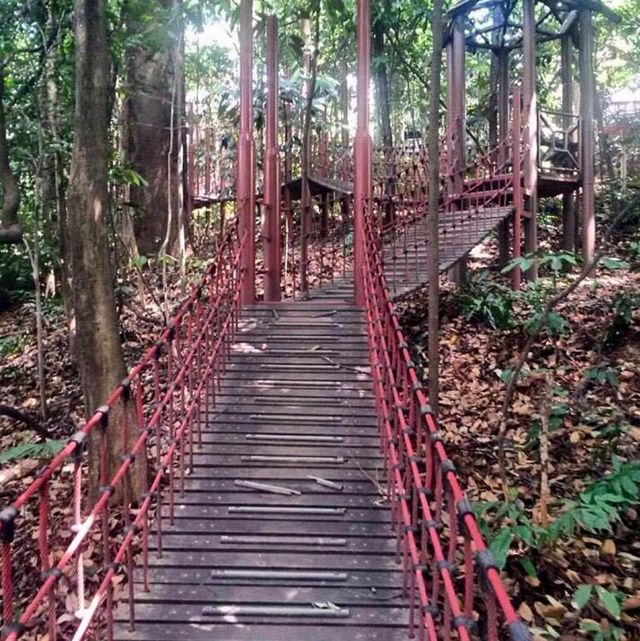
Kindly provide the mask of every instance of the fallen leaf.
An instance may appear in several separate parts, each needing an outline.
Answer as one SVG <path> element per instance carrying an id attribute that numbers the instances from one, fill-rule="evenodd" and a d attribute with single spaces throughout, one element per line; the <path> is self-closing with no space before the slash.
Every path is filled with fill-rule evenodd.
<path id="1" fill-rule="evenodd" d="M 520 617 L 526 622 L 531 623 L 533 620 L 534 615 L 531 609 L 526 602 L 522 602 L 520 606 L 517 611 Z"/>
<path id="2" fill-rule="evenodd" d="M 601 553 L 606 556 L 614 556 L 616 553 L 616 545 L 612 539 L 606 539 L 603 543 L 601 547 Z"/>
<path id="3" fill-rule="evenodd" d="M 535 610 L 542 616 L 547 619 L 562 620 L 567 612 L 567 608 L 559 602 L 547 605 L 540 602 L 535 602 L 534 605 Z"/>
<path id="4" fill-rule="evenodd" d="M 628 598 L 623 601 L 622 606 L 623 611 L 635 610 L 640 609 L 640 595 L 634 596 Z"/>

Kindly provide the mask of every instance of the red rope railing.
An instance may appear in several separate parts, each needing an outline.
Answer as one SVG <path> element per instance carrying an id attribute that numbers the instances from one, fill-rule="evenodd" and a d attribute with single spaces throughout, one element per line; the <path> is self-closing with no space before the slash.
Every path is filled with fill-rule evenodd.
<path id="1" fill-rule="evenodd" d="M 162 555 L 163 520 L 174 521 L 174 494 L 183 492 L 186 473 L 192 467 L 194 448 L 201 444 L 201 424 L 206 418 L 227 365 L 239 315 L 239 294 L 243 275 L 239 263 L 242 244 L 234 227 L 223 241 L 214 260 L 153 347 L 149 349 L 120 385 L 22 494 L 0 514 L 0 533 L 4 634 L 9 641 L 15 641 L 27 632 L 29 636 L 47 633 L 50 641 L 58 639 L 113 638 L 114 576 L 126 575 L 130 623 L 135 617 L 133 595 L 134 567 L 141 567 L 143 588 L 148 591 L 149 536 L 154 525 L 157 554 Z M 42 578 L 34 596 L 25 602 L 14 590 L 16 544 L 31 540 L 31 532 L 37 532 L 37 547 Z M 100 486 L 94 501 L 90 501 L 85 446 L 89 440 L 98 453 Z M 59 492 L 69 478 L 73 484 L 72 509 L 66 514 L 49 499 L 52 490 Z M 123 449 L 115 453 L 120 464 L 111 476 L 108 470 L 109 457 L 113 456 L 112 433 Z M 17 537 L 20 513 L 29 513 L 26 536 Z M 142 487 L 133 485 L 138 477 L 151 480 Z M 89 582 L 85 568 L 93 565 L 93 580 Z M 76 612 L 70 617 L 68 611 L 69 596 Z M 151 474 L 137 474 L 135 470 L 151 468 Z M 72 537 L 61 552 L 59 541 Z"/>
<path id="2" fill-rule="evenodd" d="M 405 592 L 409 606 L 409 636 L 432 641 L 451 639 L 453 635 L 463 641 L 475 638 L 474 628 L 481 625 L 487 641 L 498 641 L 505 627 L 510 641 L 526 641 L 532 637 L 516 613 L 502 583 L 494 558 L 482 539 L 472 506 L 461 489 L 453 461 L 448 457 L 425 393 L 418 377 L 393 304 L 390 299 L 373 212 L 367 211 L 365 227 L 365 260 L 363 268 L 368 339 L 379 430 L 387 477 L 387 489 L 397 541 L 397 555 L 403 566 Z"/>

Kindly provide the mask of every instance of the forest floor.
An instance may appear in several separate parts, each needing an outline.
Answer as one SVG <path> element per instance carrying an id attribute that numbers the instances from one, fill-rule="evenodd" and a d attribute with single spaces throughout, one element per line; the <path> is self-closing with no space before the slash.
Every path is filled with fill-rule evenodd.
<path id="1" fill-rule="evenodd" d="M 606 263 L 556 310 L 562 317 L 557 338 L 545 334 L 535 344 L 518 384 L 508 424 L 505 469 L 510 489 L 506 502 L 495 444 L 506 386 L 505 380 L 526 338 L 524 326 L 553 286 L 548 274 L 535 286 L 514 297 L 508 290 L 508 276 L 499 276 L 492 242 L 480 247 L 469 262 L 472 286 L 459 291 L 443 282 L 441 352 L 441 421 L 451 455 L 465 471 L 463 482 L 478 505 L 481 524 L 498 558 L 505 563 L 509 586 L 522 617 L 535 629 L 538 639 L 628 641 L 640 639 L 640 543 L 636 534 L 640 525 L 637 505 L 640 495 L 640 255 L 637 239 L 618 238 Z M 24 413 L 50 437 L 46 439 L 29 425 L 0 415 L 0 504 L 5 505 L 33 480 L 44 459 L 82 425 L 84 414 L 80 381 L 69 350 L 64 310 L 56 299 L 45 302 L 45 362 L 48 421 L 38 421 L 39 398 L 33 298 L 25 294 L 23 301 L 0 313 L 0 402 Z M 130 270 L 118 283 L 122 341 L 127 362 L 132 365 L 163 328 L 160 270 L 146 265 L 144 286 L 137 270 Z M 399 303 L 403 324 L 415 350 L 416 362 L 426 366 L 426 288 L 409 295 Z M 28 544 L 19 547 L 20 560 L 34 569 L 18 578 L 17 591 L 24 593 L 39 576 L 35 542 L 24 531 Z M 167 307 L 172 310 L 184 294 L 173 272 L 167 290 Z M 70 485 L 51 489 L 59 504 L 69 506 Z M 189 274 L 194 277 L 204 263 L 193 260 Z M 17 448 L 22 448 L 19 459 L 5 460 Z M 576 274 L 560 276 L 559 289 Z M 549 489 L 540 488 L 546 473 Z M 489 267 L 492 277 L 480 276 Z"/>
<path id="2" fill-rule="evenodd" d="M 616 241 L 603 265 L 555 310 L 561 317 L 557 337 L 546 332 L 535 342 L 517 385 L 507 425 L 504 472 L 509 483 L 506 498 L 496 445 L 508 377 L 527 338 L 525 325 L 553 289 L 552 278 L 545 274 L 538 285 L 515 297 L 508 288 L 508 276 L 500 276 L 492 241 L 477 249 L 469 262 L 471 284 L 460 291 L 444 281 L 441 308 L 441 424 L 451 455 L 465 472 L 463 483 L 477 505 L 481 524 L 498 560 L 505 564 L 510 590 L 524 620 L 534 628 L 537 640 L 637 641 L 640 637 L 640 551 L 638 505 L 640 498 L 640 263 L 637 239 L 624 235 Z M 427 287 L 407 295 L 399 304 L 402 323 L 413 347 L 415 362 L 426 369 Z M 556 283 L 558 289 L 576 277 L 576 273 L 561 276 Z"/>

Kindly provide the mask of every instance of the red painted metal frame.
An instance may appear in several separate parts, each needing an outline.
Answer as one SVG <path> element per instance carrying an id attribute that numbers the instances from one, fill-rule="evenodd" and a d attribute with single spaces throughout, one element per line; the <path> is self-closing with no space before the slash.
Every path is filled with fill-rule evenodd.
<path id="1" fill-rule="evenodd" d="M 230 357 L 230 347 L 237 329 L 243 274 L 240 264 L 244 243 L 238 240 L 237 226 L 232 226 L 210 267 L 159 338 L 106 401 L 39 474 L 37 479 L 7 508 L 0 513 L 0 529 L 4 632 L 8 641 L 15 641 L 26 632 L 48 633 L 50 641 L 60 638 L 78 640 L 88 638 L 113 639 L 113 577 L 126 574 L 131 626 L 135 619 L 133 597 L 135 565 L 142 565 L 143 583 L 147 590 L 150 524 L 155 524 L 157 553 L 161 556 L 164 518 L 173 523 L 175 493 L 183 493 L 185 476 L 192 467 L 194 448 L 201 446 L 201 417 L 206 416 Z M 38 591 L 27 603 L 17 619 L 13 582 L 16 533 L 21 512 L 29 513 L 36 524 L 38 558 L 43 575 Z M 85 452 L 88 436 L 95 432 L 99 437 L 100 489 L 94 504 L 89 503 Z M 111 478 L 107 474 L 108 430 L 120 430 L 122 443 L 128 443 L 127 434 L 135 428 L 137 437 L 131 451 L 121 451 L 121 463 Z M 71 514 L 55 511 L 49 496 L 53 478 L 65 485 L 68 477 L 73 486 L 73 507 Z M 132 501 L 132 472 L 137 460 L 153 469 L 151 481 L 134 511 Z M 78 599 L 77 626 L 67 622 L 62 630 L 59 626 L 60 604 L 68 595 Z M 89 560 L 98 571 L 99 584 L 85 582 L 84 566 Z M 53 548 L 69 537 L 64 532 L 72 532 L 71 540 L 61 553 Z M 65 580 L 65 598 L 56 594 L 59 581 Z M 90 544 L 97 533 L 101 544 L 99 550 Z M 113 495 L 121 497 L 121 503 L 113 505 Z M 19 539 L 28 545 L 31 535 Z M 162 510 L 163 495 L 167 503 Z M 134 415 L 137 425 L 130 424 Z"/>
<path id="2" fill-rule="evenodd" d="M 364 261 L 364 210 L 371 197 L 372 186 L 371 181 L 372 143 L 369 131 L 369 95 L 370 73 L 371 17 L 369 0 L 358 0 L 356 5 L 357 21 L 357 126 L 354 143 L 354 293 L 356 304 L 364 305 L 364 286 L 362 272 Z"/>
<path id="3" fill-rule="evenodd" d="M 474 612 L 478 612 L 485 626 L 487 640 L 495 641 L 503 637 L 501 632 L 505 627 L 511 641 L 531 640 L 531 635 L 516 613 L 502 584 L 496 564 L 480 533 L 472 506 L 461 489 L 453 462 L 448 456 L 414 365 L 390 296 L 382 264 L 379 235 L 375 231 L 379 212 L 370 209 L 371 203 L 365 203 L 365 249 L 362 273 L 370 357 L 380 436 L 387 477 L 387 489 L 397 541 L 397 555 L 403 566 L 405 594 L 409 604 L 408 636 L 431 641 L 450 637 L 454 629 L 461 641 L 470 641 Z"/>
<path id="4" fill-rule="evenodd" d="M 243 250 L 242 265 L 244 272 L 241 301 L 244 306 L 254 303 L 256 293 L 255 208 L 256 204 L 255 189 L 255 150 L 253 136 L 253 94 L 252 90 L 253 54 L 253 0 L 241 0 L 240 11 L 240 129 L 238 145 L 238 157 L 236 186 L 237 210 L 240 234 L 247 239 Z"/>
<path id="5" fill-rule="evenodd" d="M 282 275 L 280 203 L 280 161 L 278 143 L 278 24 L 276 15 L 268 15 L 267 20 L 267 53 L 266 66 L 267 88 L 265 133 L 266 137 L 264 167 L 264 221 L 263 244 L 265 267 L 264 290 L 264 301 L 269 302 L 279 301 L 281 297 L 281 279 Z"/>

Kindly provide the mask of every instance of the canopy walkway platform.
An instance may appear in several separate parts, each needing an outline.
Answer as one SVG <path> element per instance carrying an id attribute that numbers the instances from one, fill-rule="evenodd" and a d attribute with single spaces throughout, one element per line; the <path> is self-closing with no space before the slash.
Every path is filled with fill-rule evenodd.
<path id="1" fill-rule="evenodd" d="M 201 433 L 202 445 L 195 449 L 193 469 L 173 507 L 174 523 L 163 530 L 161 558 L 152 553 L 149 568 L 149 592 L 137 585 L 135 631 L 128 630 L 128 606 L 118 610 L 115 640 L 265 641 L 349 639 L 391 641 L 406 639 L 407 605 L 403 597 L 403 579 L 390 522 L 383 460 L 380 449 L 363 311 L 354 305 L 353 296 L 327 295 L 320 300 L 298 301 L 269 306 L 253 306 L 243 311 L 226 374 Z M 171 518 L 169 505 L 165 502 L 165 524 Z"/>
<path id="2" fill-rule="evenodd" d="M 219 206 L 220 230 L 213 259 L 160 336 L 119 385 L 18 498 L 0 512 L 2 607 L 5 638 L 128 641 L 474 641 L 530 641 L 531 635 L 510 600 L 498 566 L 484 538 L 414 364 L 392 300 L 427 282 L 427 260 L 432 249 L 427 231 L 430 168 L 440 173 L 439 272 L 450 270 L 496 230 L 502 258 L 537 251 L 537 198 L 562 195 L 567 235 L 575 237 L 575 194 L 580 186 L 583 257 L 589 258 L 594 242 L 592 117 L 538 109 L 535 96 L 536 23 L 533 0 L 522 4 L 523 86 L 509 86 L 511 39 L 501 43 L 497 131 L 489 131 L 489 146 L 469 162 L 464 105 L 465 48 L 484 35 L 466 31 L 465 15 L 505 3 L 465 0 L 451 10 L 447 36 L 449 87 L 446 130 L 436 159 L 418 145 L 374 150 L 370 136 L 370 2 L 357 0 L 357 124 L 352 155 L 348 137 L 329 143 L 330 127 L 316 128 L 318 155 L 307 160 L 313 170 L 308 192 L 290 176 L 301 168 L 287 155 L 280 171 L 280 132 L 289 151 L 292 136 L 278 127 L 277 18 L 267 15 L 265 141 L 259 188 L 256 179 L 252 85 L 253 3 L 240 2 L 240 102 L 238 143 L 214 154 L 207 125 L 188 133 L 185 212 L 199 206 Z M 594 2 L 564 2 L 552 18 L 572 27 L 580 4 L 580 21 L 589 18 Z M 26 545 L 42 574 L 28 586 L 21 575 Z M 70 489 L 63 497 L 49 495 L 52 481 Z M 494 27 L 511 29 L 508 9 Z M 99 469 L 89 469 L 86 442 Z M 564 25 L 556 34 L 570 47 Z M 520 272 L 515 268 L 513 286 L 520 287 Z"/>

